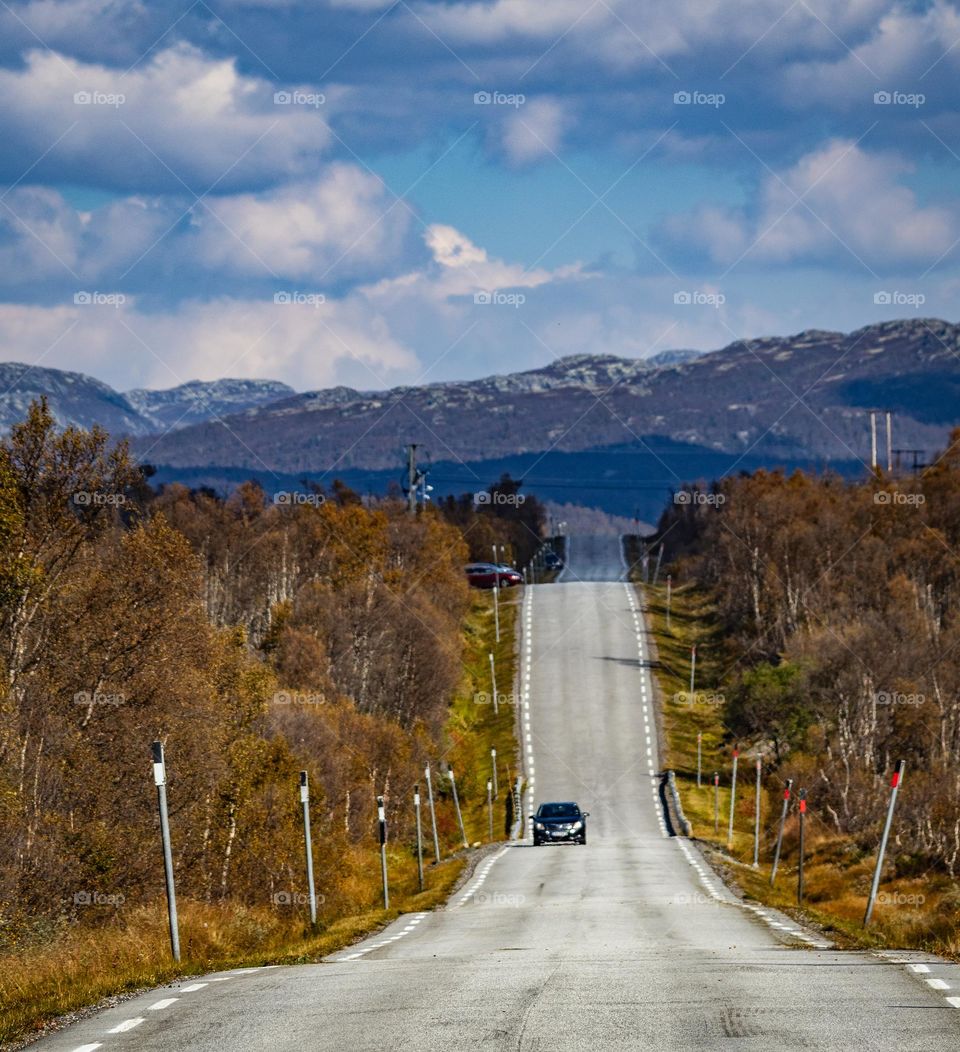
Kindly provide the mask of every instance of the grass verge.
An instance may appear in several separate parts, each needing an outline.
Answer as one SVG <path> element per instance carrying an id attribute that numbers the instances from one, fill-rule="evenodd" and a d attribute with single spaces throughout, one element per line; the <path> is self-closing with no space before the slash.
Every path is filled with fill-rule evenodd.
<path id="1" fill-rule="evenodd" d="M 666 585 L 646 586 L 647 617 L 657 648 L 656 674 L 661 696 L 664 765 L 675 770 L 681 800 L 693 833 L 719 871 L 747 897 L 779 909 L 820 930 L 844 947 L 918 949 L 960 959 L 960 929 L 957 908 L 960 903 L 960 886 L 943 873 L 932 872 L 882 881 L 870 929 L 861 926 L 876 856 L 822 822 L 812 805 L 807 814 L 803 907 L 797 906 L 798 820 L 793 807 L 786 823 L 777 882 L 772 888 L 769 879 L 782 801 L 782 785 L 776 777 L 765 777 L 761 785 L 760 866 L 752 868 L 756 799 L 754 758 L 741 743 L 732 838 L 728 839 L 733 745 L 724 723 L 724 693 L 734 672 L 737 658 L 727 648 L 709 596 L 688 585 L 672 588 L 668 625 Z M 691 646 L 697 646 L 695 693 L 690 693 Z M 701 785 L 697 786 L 697 736 L 701 736 Z M 713 786 L 714 771 L 720 774 L 719 790 Z"/>

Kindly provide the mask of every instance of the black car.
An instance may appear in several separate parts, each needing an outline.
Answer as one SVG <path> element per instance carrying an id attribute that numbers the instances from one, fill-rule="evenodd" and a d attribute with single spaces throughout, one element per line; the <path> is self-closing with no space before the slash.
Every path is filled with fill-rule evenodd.
<path id="1" fill-rule="evenodd" d="M 587 831 L 586 822 L 589 812 L 581 811 L 575 802 L 552 802 L 541 804 L 535 815 L 530 816 L 533 823 L 533 842 L 535 847 L 546 843 L 573 843 L 586 844 Z"/>

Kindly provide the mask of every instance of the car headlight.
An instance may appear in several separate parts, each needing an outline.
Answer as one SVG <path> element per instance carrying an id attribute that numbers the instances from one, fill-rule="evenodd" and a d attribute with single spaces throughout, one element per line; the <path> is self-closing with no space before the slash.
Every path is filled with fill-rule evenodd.
<path id="1" fill-rule="evenodd" d="M 583 824 L 582 821 L 578 820 L 571 826 L 572 830 L 576 831 L 581 829 Z"/>
<path id="2" fill-rule="evenodd" d="M 534 825 L 535 825 L 535 829 L 543 831 L 545 827 L 542 822 L 535 822 Z"/>

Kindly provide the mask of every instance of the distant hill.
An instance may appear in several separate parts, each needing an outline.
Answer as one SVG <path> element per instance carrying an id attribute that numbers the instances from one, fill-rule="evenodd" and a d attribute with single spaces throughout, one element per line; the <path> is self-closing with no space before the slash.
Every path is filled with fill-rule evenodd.
<path id="1" fill-rule="evenodd" d="M 896 445 L 932 451 L 944 444 L 950 425 L 960 422 L 960 327 L 934 318 L 876 324 L 850 334 L 812 330 L 792 336 L 739 341 L 721 350 L 667 364 L 602 355 L 567 356 L 541 369 L 481 379 L 363 393 L 344 388 L 301 394 L 218 421 L 208 421 L 151 441 L 151 460 L 172 468 L 211 466 L 268 469 L 287 474 L 389 469 L 398 466 L 401 448 L 416 441 L 431 459 L 467 463 L 530 453 L 594 451 L 613 446 L 642 446 L 652 438 L 725 454 L 769 461 L 855 461 L 868 455 L 867 407 L 887 407 L 895 413 Z"/>
<path id="2" fill-rule="evenodd" d="M 122 395 L 83 375 L 9 364 L 0 368 L 0 425 L 22 416 L 31 395 L 47 393 L 60 420 L 87 425 L 94 422 L 133 437 L 133 448 L 158 468 L 156 480 L 226 488 L 255 476 L 268 489 L 288 488 L 304 478 L 328 483 L 338 476 L 364 491 L 379 492 L 399 482 L 404 446 L 417 442 L 420 462 L 430 468 L 436 496 L 481 488 L 506 469 L 548 500 L 602 508 L 617 515 L 655 520 L 664 499 L 684 482 L 762 467 L 829 467 L 848 474 L 863 473 L 869 454 L 868 408 L 892 411 L 895 447 L 933 452 L 944 447 L 951 427 L 960 424 L 960 326 L 938 319 L 909 319 L 868 326 L 850 334 L 811 329 L 792 336 L 739 341 L 715 352 L 669 351 L 642 361 L 607 355 L 571 355 L 534 370 L 478 379 L 364 392 L 342 387 L 299 394 L 277 382 L 229 380 L 187 384 L 165 392 L 135 391 Z"/>
<path id="3" fill-rule="evenodd" d="M 98 423 L 114 435 L 142 436 L 181 427 L 253 408 L 294 395 L 293 389 L 279 381 L 226 379 L 209 382 L 192 381 L 171 389 L 156 391 L 140 389 L 121 394 L 105 384 L 84 374 L 14 362 L 0 363 L 0 430 L 4 431 L 24 417 L 31 402 L 45 395 L 56 418 L 61 425 L 74 425 L 88 428 Z"/>

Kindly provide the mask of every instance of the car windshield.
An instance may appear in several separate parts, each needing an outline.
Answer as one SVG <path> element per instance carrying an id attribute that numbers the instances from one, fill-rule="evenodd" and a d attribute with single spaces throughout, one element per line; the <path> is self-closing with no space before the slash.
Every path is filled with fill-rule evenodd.
<path id="1" fill-rule="evenodd" d="M 539 816 L 543 818 L 564 818 L 568 817 L 573 818 L 579 817 L 580 812 L 578 806 L 573 803 L 550 803 L 541 805 L 540 809 Z"/>

